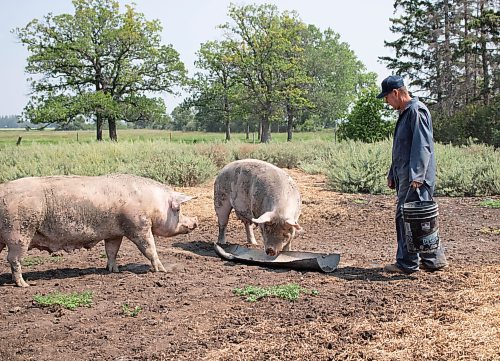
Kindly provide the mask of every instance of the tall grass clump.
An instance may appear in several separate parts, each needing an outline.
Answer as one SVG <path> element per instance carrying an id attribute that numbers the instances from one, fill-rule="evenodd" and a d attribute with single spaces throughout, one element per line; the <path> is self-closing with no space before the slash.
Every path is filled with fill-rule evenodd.
<path id="1" fill-rule="evenodd" d="M 125 173 L 143 176 L 176 186 L 189 186 L 202 183 L 215 175 L 217 168 L 209 157 L 197 154 L 191 145 L 170 143 L 162 141 L 139 141 L 135 142 L 81 144 L 77 146 L 70 146 L 63 144 L 34 145 L 18 147 L 7 147 L 0 152 L 0 182 L 6 181 L 28 176 L 65 175 L 99 175 L 115 173 Z"/>
<path id="2" fill-rule="evenodd" d="M 177 142 L 157 138 L 149 140 L 129 140 L 116 143 L 111 142 L 42 144 L 33 142 L 3 147 L 0 152 L 0 182 L 31 176 L 62 175 L 101 175 L 115 173 L 133 174 L 150 178 L 174 186 L 195 186 L 213 178 L 224 165 L 234 160 L 250 158 L 261 159 L 282 168 L 299 168 L 308 173 L 325 175 L 328 188 L 340 192 L 381 194 L 394 192 L 387 188 L 386 177 L 391 161 L 392 140 L 370 143 L 351 141 L 335 142 L 318 139 L 266 144 L 254 144 L 237 141 L 223 142 L 219 140 L 191 143 L 181 141 Z M 436 144 L 437 173 L 436 195 L 449 196 L 488 196 L 500 194 L 500 153 L 492 147 L 472 144 L 460 147 Z"/>
<path id="3" fill-rule="evenodd" d="M 465 147 L 456 147 L 449 145 L 438 145 L 436 147 L 437 169 L 437 175 L 436 194 L 444 196 L 487 196 L 500 194 L 500 153 L 489 146 L 471 144 Z"/>
<path id="4" fill-rule="evenodd" d="M 268 162 L 277 166 L 281 168 L 289 168 L 287 169 L 297 168 L 302 154 L 300 144 L 292 143 L 274 143 L 270 144 L 263 144 L 259 146 L 257 150 L 253 154 L 253 158 L 259 159 Z"/>
<path id="5" fill-rule="evenodd" d="M 379 194 L 388 192 L 387 187 L 386 175 L 390 166 L 390 149 L 391 145 L 389 141 L 384 141 L 370 144 L 356 141 L 341 142 L 336 153 L 329 161 L 325 161 L 327 169 L 325 171 L 327 179 L 327 186 L 331 189 L 339 192 L 354 193 L 364 193 Z"/>
<path id="6" fill-rule="evenodd" d="M 309 174 L 326 174 L 333 159 L 335 159 L 340 152 L 338 147 L 341 147 L 341 143 L 335 142 L 330 142 L 319 140 L 315 140 L 307 143 L 303 142 L 303 152 L 304 154 L 301 158 L 299 166 L 300 169 Z"/>

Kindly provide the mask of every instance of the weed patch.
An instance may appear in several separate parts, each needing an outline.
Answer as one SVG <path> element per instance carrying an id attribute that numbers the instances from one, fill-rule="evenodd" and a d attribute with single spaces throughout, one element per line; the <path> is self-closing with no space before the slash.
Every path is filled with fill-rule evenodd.
<path id="1" fill-rule="evenodd" d="M 125 316 L 130 317 L 136 317 L 142 310 L 143 309 L 139 306 L 132 307 L 128 304 L 126 303 L 122 305 L 122 312 Z"/>
<path id="2" fill-rule="evenodd" d="M 27 256 L 22 260 L 21 265 L 25 267 L 31 267 L 44 264 L 47 263 L 56 263 L 62 261 L 63 257 L 61 256 L 52 256 L 48 257 L 36 256 Z"/>
<path id="3" fill-rule="evenodd" d="M 316 290 L 308 290 L 303 288 L 296 284 L 288 284 L 284 285 L 265 287 L 251 286 L 247 286 L 243 288 L 234 288 L 233 293 L 239 296 L 248 296 L 245 301 L 251 302 L 255 302 L 264 297 L 276 297 L 284 299 L 290 301 L 294 301 L 298 299 L 301 294 L 317 295 L 320 293 Z"/>
<path id="4" fill-rule="evenodd" d="M 488 199 L 481 202 L 480 201 L 480 206 L 490 208 L 500 208 L 500 200 Z"/>
<path id="5" fill-rule="evenodd" d="M 91 307 L 93 294 L 89 291 L 85 291 L 81 293 L 74 293 L 66 294 L 57 292 L 45 295 L 34 295 L 33 299 L 39 306 L 46 307 L 55 305 L 59 305 L 65 308 L 72 310 L 82 306 Z"/>

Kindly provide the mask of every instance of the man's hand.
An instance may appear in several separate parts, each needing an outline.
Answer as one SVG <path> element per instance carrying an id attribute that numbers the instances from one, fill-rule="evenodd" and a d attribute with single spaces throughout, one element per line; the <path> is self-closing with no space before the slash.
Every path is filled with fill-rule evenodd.
<path id="1" fill-rule="evenodd" d="M 411 183 L 411 187 L 415 189 L 421 187 L 423 183 L 421 182 L 416 181 L 412 181 Z"/>
<path id="2" fill-rule="evenodd" d="M 395 183 L 393 179 L 392 178 L 388 178 L 387 181 L 387 186 L 391 189 L 395 189 Z"/>

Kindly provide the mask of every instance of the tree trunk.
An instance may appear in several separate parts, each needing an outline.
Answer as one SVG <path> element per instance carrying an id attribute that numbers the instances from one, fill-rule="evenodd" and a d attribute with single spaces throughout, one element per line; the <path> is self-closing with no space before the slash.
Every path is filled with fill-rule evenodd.
<path id="1" fill-rule="evenodd" d="M 261 124 L 262 129 L 261 130 L 261 143 L 269 143 L 271 139 L 270 123 L 268 114 L 266 114 L 264 119 L 262 119 Z"/>
<path id="2" fill-rule="evenodd" d="M 481 37 L 480 35 L 481 55 L 482 59 L 483 81 L 483 87 L 482 91 L 483 95 L 483 101 L 485 105 L 489 105 L 490 89 L 490 76 L 488 66 L 488 53 L 486 37 L 487 37 L 487 32 L 484 26 L 484 20 L 483 19 L 485 15 L 484 7 L 484 3 L 482 1 L 480 4 L 480 12 L 481 22 L 480 31 Z"/>
<path id="3" fill-rule="evenodd" d="M 249 140 L 249 128 L 250 126 L 248 121 L 247 120 L 246 127 L 246 140 Z"/>
<path id="4" fill-rule="evenodd" d="M 468 0 L 464 0 L 463 7 L 464 5 L 464 11 L 463 15 L 464 21 L 464 43 L 466 44 L 464 50 L 464 56 L 465 78 L 465 104 L 467 105 L 470 100 L 470 87 L 471 83 L 470 74 L 471 74 L 470 67 L 470 62 L 469 58 L 470 52 L 470 47 L 468 43 L 469 39 L 468 27 L 469 25 L 469 7 Z"/>
<path id="5" fill-rule="evenodd" d="M 227 95 L 224 95 L 224 108 L 223 112 L 225 120 L 226 137 L 226 141 L 230 141 L 231 137 L 230 128 L 230 120 L 229 111 L 230 113 L 229 103 Z"/>
<path id="6" fill-rule="evenodd" d="M 257 133 L 257 138 L 260 142 L 261 139 L 262 129 L 262 120 L 260 120 L 259 123 Z"/>
<path id="7" fill-rule="evenodd" d="M 230 141 L 231 139 L 230 122 L 231 121 L 227 120 L 225 122 L 225 137 L 226 141 Z"/>
<path id="8" fill-rule="evenodd" d="M 113 141 L 117 142 L 117 135 L 116 126 L 116 122 L 114 119 L 110 119 L 108 120 L 109 130 L 109 136 L 111 141 Z"/>
<path id="9" fill-rule="evenodd" d="M 96 115 L 96 127 L 97 135 L 96 133 L 97 141 L 101 141 L 103 140 L 102 133 L 103 122 L 102 115 L 98 112 Z"/>
<path id="10" fill-rule="evenodd" d="M 287 126 L 287 142 L 293 141 L 292 140 L 292 130 L 294 117 L 294 113 L 291 106 L 288 103 L 286 107 L 287 115 L 287 121 L 288 119 Z"/>

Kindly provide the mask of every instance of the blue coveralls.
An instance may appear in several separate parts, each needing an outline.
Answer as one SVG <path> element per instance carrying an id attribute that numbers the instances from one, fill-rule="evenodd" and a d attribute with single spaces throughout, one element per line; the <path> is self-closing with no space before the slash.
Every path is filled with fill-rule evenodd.
<path id="1" fill-rule="evenodd" d="M 394 180 L 398 198 L 395 219 L 398 245 L 396 258 L 396 262 L 399 267 L 409 271 L 418 271 L 420 261 L 428 268 L 439 268 L 445 266 L 447 262 L 442 247 L 434 253 L 413 254 L 408 252 L 404 235 L 404 223 L 401 209 L 412 181 L 424 182 L 420 189 L 420 200 L 430 200 L 435 186 L 436 164 L 434 150 L 432 123 L 431 115 L 427 107 L 415 97 L 406 106 L 400 114 L 395 128 L 392 152 L 392 162 L 387 178 Z M 415 201 L 419 199 L 417 192 L 411 189 L 407 201 Z"/>

